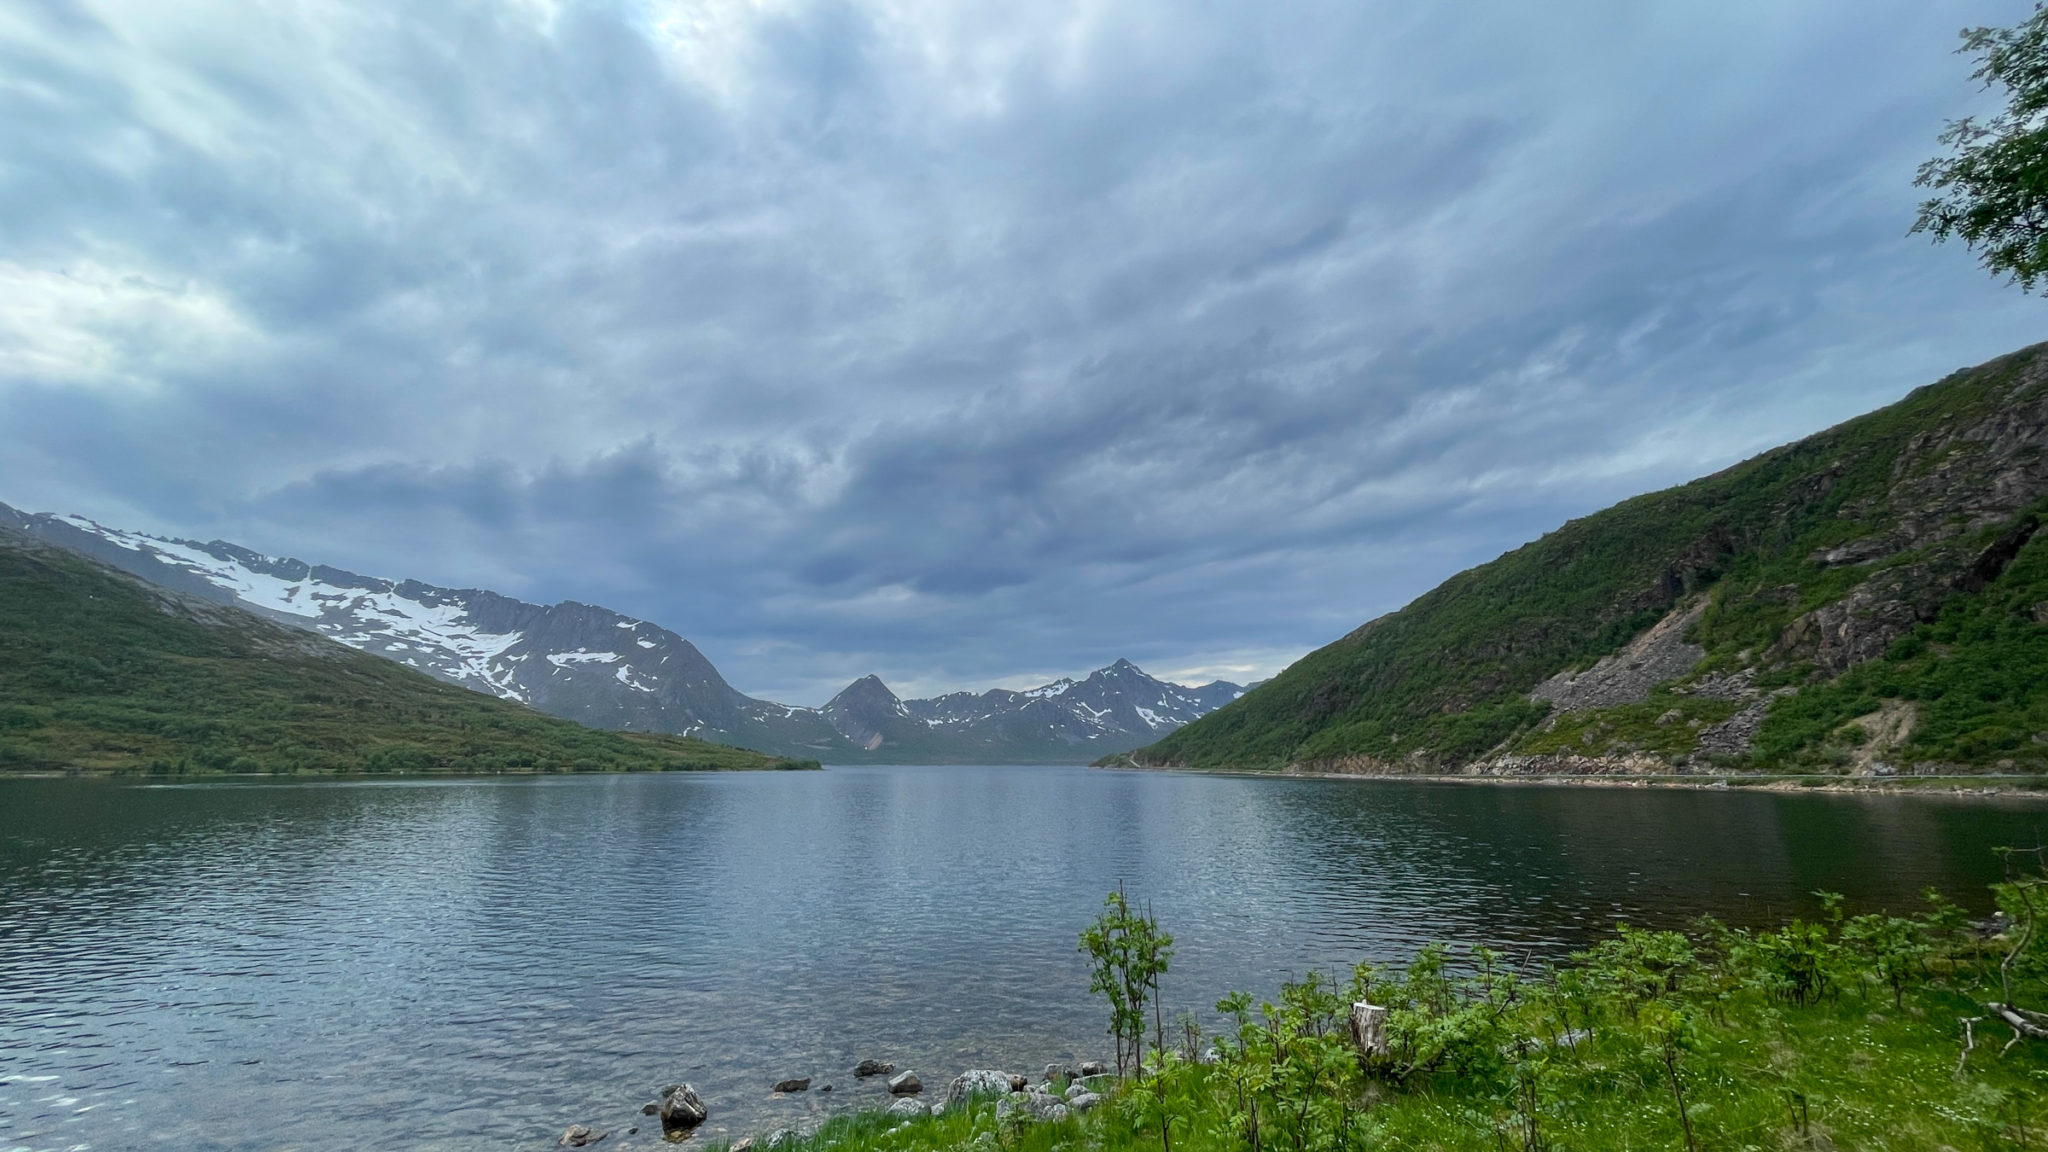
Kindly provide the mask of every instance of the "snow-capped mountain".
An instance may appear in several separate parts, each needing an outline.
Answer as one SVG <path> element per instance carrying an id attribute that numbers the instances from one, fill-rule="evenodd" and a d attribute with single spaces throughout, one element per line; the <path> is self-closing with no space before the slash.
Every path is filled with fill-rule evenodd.
<path id="1" fill-rule="evenodd" d="M 967 759 L 1030 757 L 1045 750 L 1089 758 L 1139 747 L 1243 695 L 1245 688 L 1221 680 L 1195 688 L 1158 680 L 1124 659 L 1079 681 L 1064 678 L 1037 688 L 1021 691 L 998 689 L 980 693 L 959 692 L 928 699 L 900 700 L 874 675 L 854 682 L 823 708 L 824 715 L 841 734 L 868 751 L 883 752 L 894 746 L 905 754 L 926 749 Z"/>
<path id="2" fill-rule="evenodd" d="M 705 656 L 685 638 L 650 622 L 574 601 L 542 606 L 479 589 L 449 589 L 412 580 L 390 581 L 286 557 L 268 556 L 220 540 L 204 543 L 116 530 L 81 517 L 26 514 L 0 504 L 0 523 L 89 555 L 166 588 L 256 612 L 456 683 L 598 728 L 673 732 L 775 753 L 833 760 L 1073 761 L 1136 748 L 1242 695 L 1245 689 L 1221 681 L 1197 688 L 1162 682 L 1122 660 L 1079 681 L 1064 679 L 1027 691 L 958 692 L 926 700 L 901 701 L 875 676 L 856 681 L 820 710 L 750 698 L 729 685 Z"/>
<path id="3" fill-rule="evenodd" d="M 449 589 L 411 580 L 395 582 L 288 558 L 262 555 L 232 544 L 170 539 L 112 529 L 81 517 L 21 514 L 0 504 L 0 521 L 105 561 L 159 585 L 242 607 L 426 672 L 430 675 L 599 728 L 671 732 L 777 752 L 819 756 L 850 747 L 815 709 L 796 708 L 750 698 L 734 689 L 690 641 L 654 624 L 574 601 L 541 606 L 479 589 Z"/>

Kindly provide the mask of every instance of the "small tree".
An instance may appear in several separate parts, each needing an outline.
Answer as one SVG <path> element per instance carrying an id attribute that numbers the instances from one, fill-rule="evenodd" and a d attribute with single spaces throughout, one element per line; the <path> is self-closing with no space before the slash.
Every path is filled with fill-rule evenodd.
<path id="1" fill-rule="evenodd" d="M 1938 139 L 1952 154 L 1923 163 L 1914 182 L 1939 194 L 1921 203 L 1912 232 L 1927 232 L 1938 242 L 1961 238 L 1993 274 L 2008 276 L 2024 290 L 2031 292 L 2048 272 L 2048 9 L 2038 3 L 2032 16 L 2011 28 L 1978 27 L 1963 30 L 1961 52 L 1979 58 L 1972 78 L 2007 93 L 2007 107 L 1986 122 L 1969 117 L 1949 123 Z"/>
<path id="2" fill-rule="evenodd" d="M 1105 912 L 1080 935 L 1080 950 L 1090 955 L 1093 964 L 1089 991 L 1105 995 L 1111 1006 L 1111 1032 L 1116 1044 L 1116 1064 L 1119 1076 L 1142 1063 L 1147 1005 L 1152 1005 L 1156 1011 L 1160 977 L 1166 973 L 1172 955 L 1173 937 L 1160 931 L 1155 917 L 1133 910 L 1120 887 L 1105 899 Z"/>

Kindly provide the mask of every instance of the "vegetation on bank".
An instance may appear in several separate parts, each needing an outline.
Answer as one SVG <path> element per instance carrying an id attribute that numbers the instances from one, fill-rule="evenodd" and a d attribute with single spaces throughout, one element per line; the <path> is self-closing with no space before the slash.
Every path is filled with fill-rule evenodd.
<path id="1" fill-rule="evenodd" d="M 1614 653 L 1682 602 L 1705 596 L 1706 612 L 1686 637 L 1707 651 L 1693 678 L 1751 670 L 1761 688 L 1797 687 L 1797 704 L 1775 703 L 1751 752 L 1720 767 L 1767 771 L 1824 771 L 1853 757 L 1855 721 L 1891 699 L 1917 702 L 1920 718 L 1901 756 L 1960 769 L 2048 770 L 2048 534 L 2033 533 L 2048 503 L 2027 507 L 1957 537 L 1920 522 L 2002 482 L 2028 485 L 2039 447 L 1994 446 L 1958 433 L 2004 420 L 2044 402 L 2038 349 L 2028 349 L 1916 391 L 1898 403 L 1684 486 L 1631 499 L 1454 577 L 1404 608 L 1312 653 L 1252 693 L 1137 752 L 1139 763 L 1257 769 L 1362 757 L 1427 771 L 1452 768 L 1498 752 L 1686 753 L 1702 726 L 1733 711 L 1702 698 L 1601 710 L 1549 727 L 1550 705 L 1528 697 L 1540 681 Z M 1903 610 L 1933 618 L 1839 680 L 1787 636 L 1796 621 L 1879 579 L 1896 581 Z M 1984 581 L 1971 579 L 1971 562 L 2003 541 L 2016 542 L 2018 554 Z M 1831 550 L 1868 544 L 1874 561 L 1830 559 Z M 1929 543 L 1887 551 L 1886 540 L 1925 533 Z M 1688 711 L 1678 728 L 1652 726 L 1675 706 Z"/>
<path id="2" fill-rule="evenodd" d="M 84 557 L 13 535 L 0 540 L 0 771 L 80 771 L 178 775 L 196 773 L 477 773 L 755 769 L 818 766 L 676 736 L 594 730 L 433 679 L 377 657 L 228 608 L 189 601 L 151 588 Z"/>
<path id="3" fill-rule="evenodd" d="M 1919 916 L 1846 915 L 1838 898 L 1824 896 L 1825 915 L 1761 932 L 1703 920 L 1684 933 L 1623 928 L 1559 966 L 1482 949 L 1426 948 L 1400 971 L 1361 966 L 1342 984 L 1312 972 L 1263 1004 L 1237 993 L 1217 1005 L 1225 1024 L 1219 1036 L 1162 1024 L 1153 998 L 1146 1062 L 1091 1112 L 1048 1124 L 998 1116 L 986 1103 L 908 1122 L 877 1113 L 839 1119 L 811 1137 L 782 1145 L 791 1152 L 915 1152 L 961 1148 L 991 1152 L 1356 1152 L 1379 1148 L 1522 1152 L 1624 1149 L 1946 1149 L 1958 1151 L 2035 1148 L 2048 1141 L 2048 909 L 2048 876 L 2037 851 L 2010 857 L 2027 866 L 1994 890 L 2004 918 L 1980 925 L 1937 896 Z M 1363 1055 L 1350 1021 L 1358 1001 L 1386 1010 L 1370 1031 L 1373 1055 Z M 1113 1003 L 1113 1029 L 1129 1027 L 1131 1003 Z"/>

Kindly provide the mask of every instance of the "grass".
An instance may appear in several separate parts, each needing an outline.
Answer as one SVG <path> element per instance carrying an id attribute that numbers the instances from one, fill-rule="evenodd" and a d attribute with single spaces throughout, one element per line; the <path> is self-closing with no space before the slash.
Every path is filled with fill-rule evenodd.
<path id="1" fill-rule="evenodd" d="M 0 537 L 0 772 L 49 771 L 174 775 L 220 773 L 476 773 L 750 769 L 817 766 L 682 737 L 594 730 L 429 678 L 418 672 L 240 611 L 167 596 L 94 561 L 17 536 Z"/>
<path id="2" fill-rule="evenodd" d="M 2048 872 L 1994 888 L 2017 919 L 1987 936 L 1942 901 L 1915 917 L 1829 915 L 1758 932 L 1703 921 L 1686 933 L 1626 929 L 1555 967 L 1533 968 L 1480 948 L 1458 953 L 1433 945 L 1398 972 L 1360 968 L 1346 988 L 1313 974 L 1256 1008 L 1242 995 L 1218 1005 L 1227 1022 L 1219 1035 L 1170 1039 L 1094 1111 L 1052 1123 L 1001 1121 L 986 1101 L 909 1122 L 874 1113 L 836 1119 L 814 1135 L 777 1143 L 789 1152 L 1361 1152 L 1380 1149 L 1474 1152 L 1685 1150 L 2015 1150 L 2048 1145 L 2048 1040 L 2020 1038 L 1985 1006 L 2005 1001 L 2040 1008 L 2048 997 L 2048 947 L 2038 935 L 2048 904 Z M 1354 999 L 1386 1008 L 1384 1049 L 1360 1057 L 1345 1022 Z"/>
<path id="3" fill-rule="evenodd" d="M 1898 403 L 1687 485 L 1627 500 L 1454 577 L 1404 607 L 1301 659 L 1269 683 L 1135 754 L 1140 764 L 1267 769 L 1361 758 L 1429 772 L 1455 768 L 1531 736 L 1549 716 L 1527 693 L 1544 679 L 1614 652 L 1687 597 L 1706 594 L 1711 602 L 1690 637 L 1707 651 L 1703 671 L 1758 667 L 1761 683 L 1798 685 L 1815 702 L 1779 708 L 1749 768 L 1824 768 L 1829 742 L 1857 705 L 1892 691 L 1929 703 L 1912 755 L 1957 766 L 2048 768 L 2033 734 L 2048 731 L 2048 625 L 2033 612 L 2042 543 L 2028 544 L 2026 580 L 2002 580 L 1999 595 L 1947 594 L 1958 566 L 2016 521 L 1867 564 L 1827 564 L 1819 557 L 1830 548 L 1894 532 L 1909 521 L 1946 518 L 1954 492 L 1978 493 L 2032 465 L 2039 446 L 2025 442 L 1996 451 L 1959 433 L 2039 407 L 2044 387 L 2031 370 L 2041 349 L 2028 349 L 1915 391 Z M 1846 682 L 1832 697 L 1811 691 L 1816 673 L 1800 651 L 1774 651 L 1794 621 L 1877 575 L 1899 579 L 1929 610 L 1951 600 L 1921 648 L 1896 654 L 1913 666 Z M 1674 746 L 1631 711 L 1594 720 L 1629 737 L 1594 741 L 1616 747 L 1638 738 L 1661 749 Z"/>

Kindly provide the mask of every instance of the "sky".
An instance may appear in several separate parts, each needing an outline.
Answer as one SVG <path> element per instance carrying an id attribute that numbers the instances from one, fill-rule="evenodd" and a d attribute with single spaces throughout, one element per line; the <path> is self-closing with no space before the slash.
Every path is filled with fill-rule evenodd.
<path id="1" fill-rule="evenodd" d="M 1960 26 L 2018 21 L 2027 0 L 1480 0 L 919 2 L 915 0 L 295 0 L 12 0 L 0 5 L 0 502 L 394 577 L 605 605 L 684 633 L 748 694 L 811 705 L 870 671 L 905 695 L 1035 684 L 1128 658 L 1162 677 L 1255 680 L 1467 568 L 1625 496 L 1681 482 L 1883 404 L 1954 370 L 2048 337 L 2044 303 L 1988 276 L 1965 248 L 1907 235 L 1943 122 L 1994 106 L 1955 51 Z"/>

